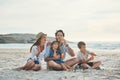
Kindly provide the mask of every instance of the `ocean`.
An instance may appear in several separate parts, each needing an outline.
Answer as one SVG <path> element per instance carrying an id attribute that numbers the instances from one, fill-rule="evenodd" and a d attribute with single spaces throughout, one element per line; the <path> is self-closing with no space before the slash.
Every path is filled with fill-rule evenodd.
<path id="1" fill-rule="evenodd" d="M 111 50 L 114 51 L 119 51 L 120 49 L 120 42 L 88 42 L 86 43 L 87 45 L 87 49 L 94 50 L 99 50 L 104 51 L 102 50 L 107 51 Z M 0 44 L 0 48 L 24 48 L 22 49 L 27 48 L 29 48 L 33 45 L 31 44 L 16 43 L 10 43 L 8 44 Z M 77 43 L 69 43 L 69 44 L 71 47 L 72 48 L 76 50 L 78 50 L 77 45 Z"/>

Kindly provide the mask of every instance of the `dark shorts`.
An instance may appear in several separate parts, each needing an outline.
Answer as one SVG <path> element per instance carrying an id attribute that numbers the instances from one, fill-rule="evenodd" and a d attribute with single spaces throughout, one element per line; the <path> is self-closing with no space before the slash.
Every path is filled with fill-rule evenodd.
<path id="1" fill-rule="evenodd" d="M 34 62 L 35 64 L 39 64 L 39 61 L 35 60 Z"/>
<path id="2" fill-rule="evenodd" d="M 87 63 L 89 66 L 93 66 L 93 62 L 89 62 Z M 81 66 L 82 63 L 77 64 L 80 66 Z"/>

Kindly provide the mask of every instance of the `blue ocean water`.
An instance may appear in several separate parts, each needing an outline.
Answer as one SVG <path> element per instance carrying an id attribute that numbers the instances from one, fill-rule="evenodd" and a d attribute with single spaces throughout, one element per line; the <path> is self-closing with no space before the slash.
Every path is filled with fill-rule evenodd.
<path id="1" fill-rule="evenodd" d="M 87 45 L 88 50 L 89 49 L 102 50 L 120 50 L 120 42 L 88 42 L 86 43 Z M 12 43 L 10 44 L 0 44 L 0 48 L 29 48 L 33 45 L 31 44 L 23 44 L 13 43 L 15 44 Z M 69 43 L 69 44 L 72 48 L 77 49 L 77 43 Z"/>

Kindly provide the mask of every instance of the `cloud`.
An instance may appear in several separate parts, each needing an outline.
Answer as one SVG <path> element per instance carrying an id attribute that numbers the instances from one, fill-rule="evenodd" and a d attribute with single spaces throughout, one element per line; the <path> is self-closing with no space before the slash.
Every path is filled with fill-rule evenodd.
<path id="1" fill-rule="evenodd" d="M 0 33 L 6 33 L 6 28 L 7 30 L 9 27 L 9 31 L 8 29 L 7 32 L 11 33 L 16 32 L 25 33 L 23 32 L 32 33 L 36 33 L 40 31 L 42 31 L 48 33 L 48 35 L 52 36 L 53 35 L 54 37 L 54 32 L 58 29 L 63 29 L 66 33 L 66 38 L 73 40 L 80 40 L 81 38 L 85 40 L 103 40 L 111 39 L 111 36 L 117 39 L 114 35 L 117 35 L 117 37 L 120 33 L 120 27 L 119 29 L 120 23 L 120 4 L 119 6 L 120 1 L 118 0 L 16 0 L 0 0 Z"/>

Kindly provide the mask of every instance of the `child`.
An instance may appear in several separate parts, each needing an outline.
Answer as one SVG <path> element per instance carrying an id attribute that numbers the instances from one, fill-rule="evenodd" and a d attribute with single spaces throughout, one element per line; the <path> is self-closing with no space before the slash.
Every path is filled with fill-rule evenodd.
<path id="1" fill-rule="evenodd" d="M 99 68 L 99 67 L 101 63 L 100 61 L 94 62 L 89 62 L 95 58 L 93 57 L 97 55 L 92 52 L 87 51 L 86 48 L 86 44 L 85 43 L 81 41 L 82 42 L 78 42 L 78 47 L 80 50 L 77 55 L 78 58 L 80 63 L 79 62 L 79 66 L 80 66 L 86 69 L 89 68 L 94 69 Z M 89 57 L 88 59 L 88 55 L 91 55 L 90 59 Z"/>
<path id="2" fill-rule="evenodd" d="M 52 58 L 55 63 L 56 61 L 56 63 L 61 65 L 61 69 L 66 70 L 72 69 L 71 68 L 71 67 L 67 65 L 63 62 L 64 54 L 65 53 L 61 53 L 58 46 L 58 42 L 56 41 L 54 41 L 51 43 L 50 56 L 48 56 Z"/>

